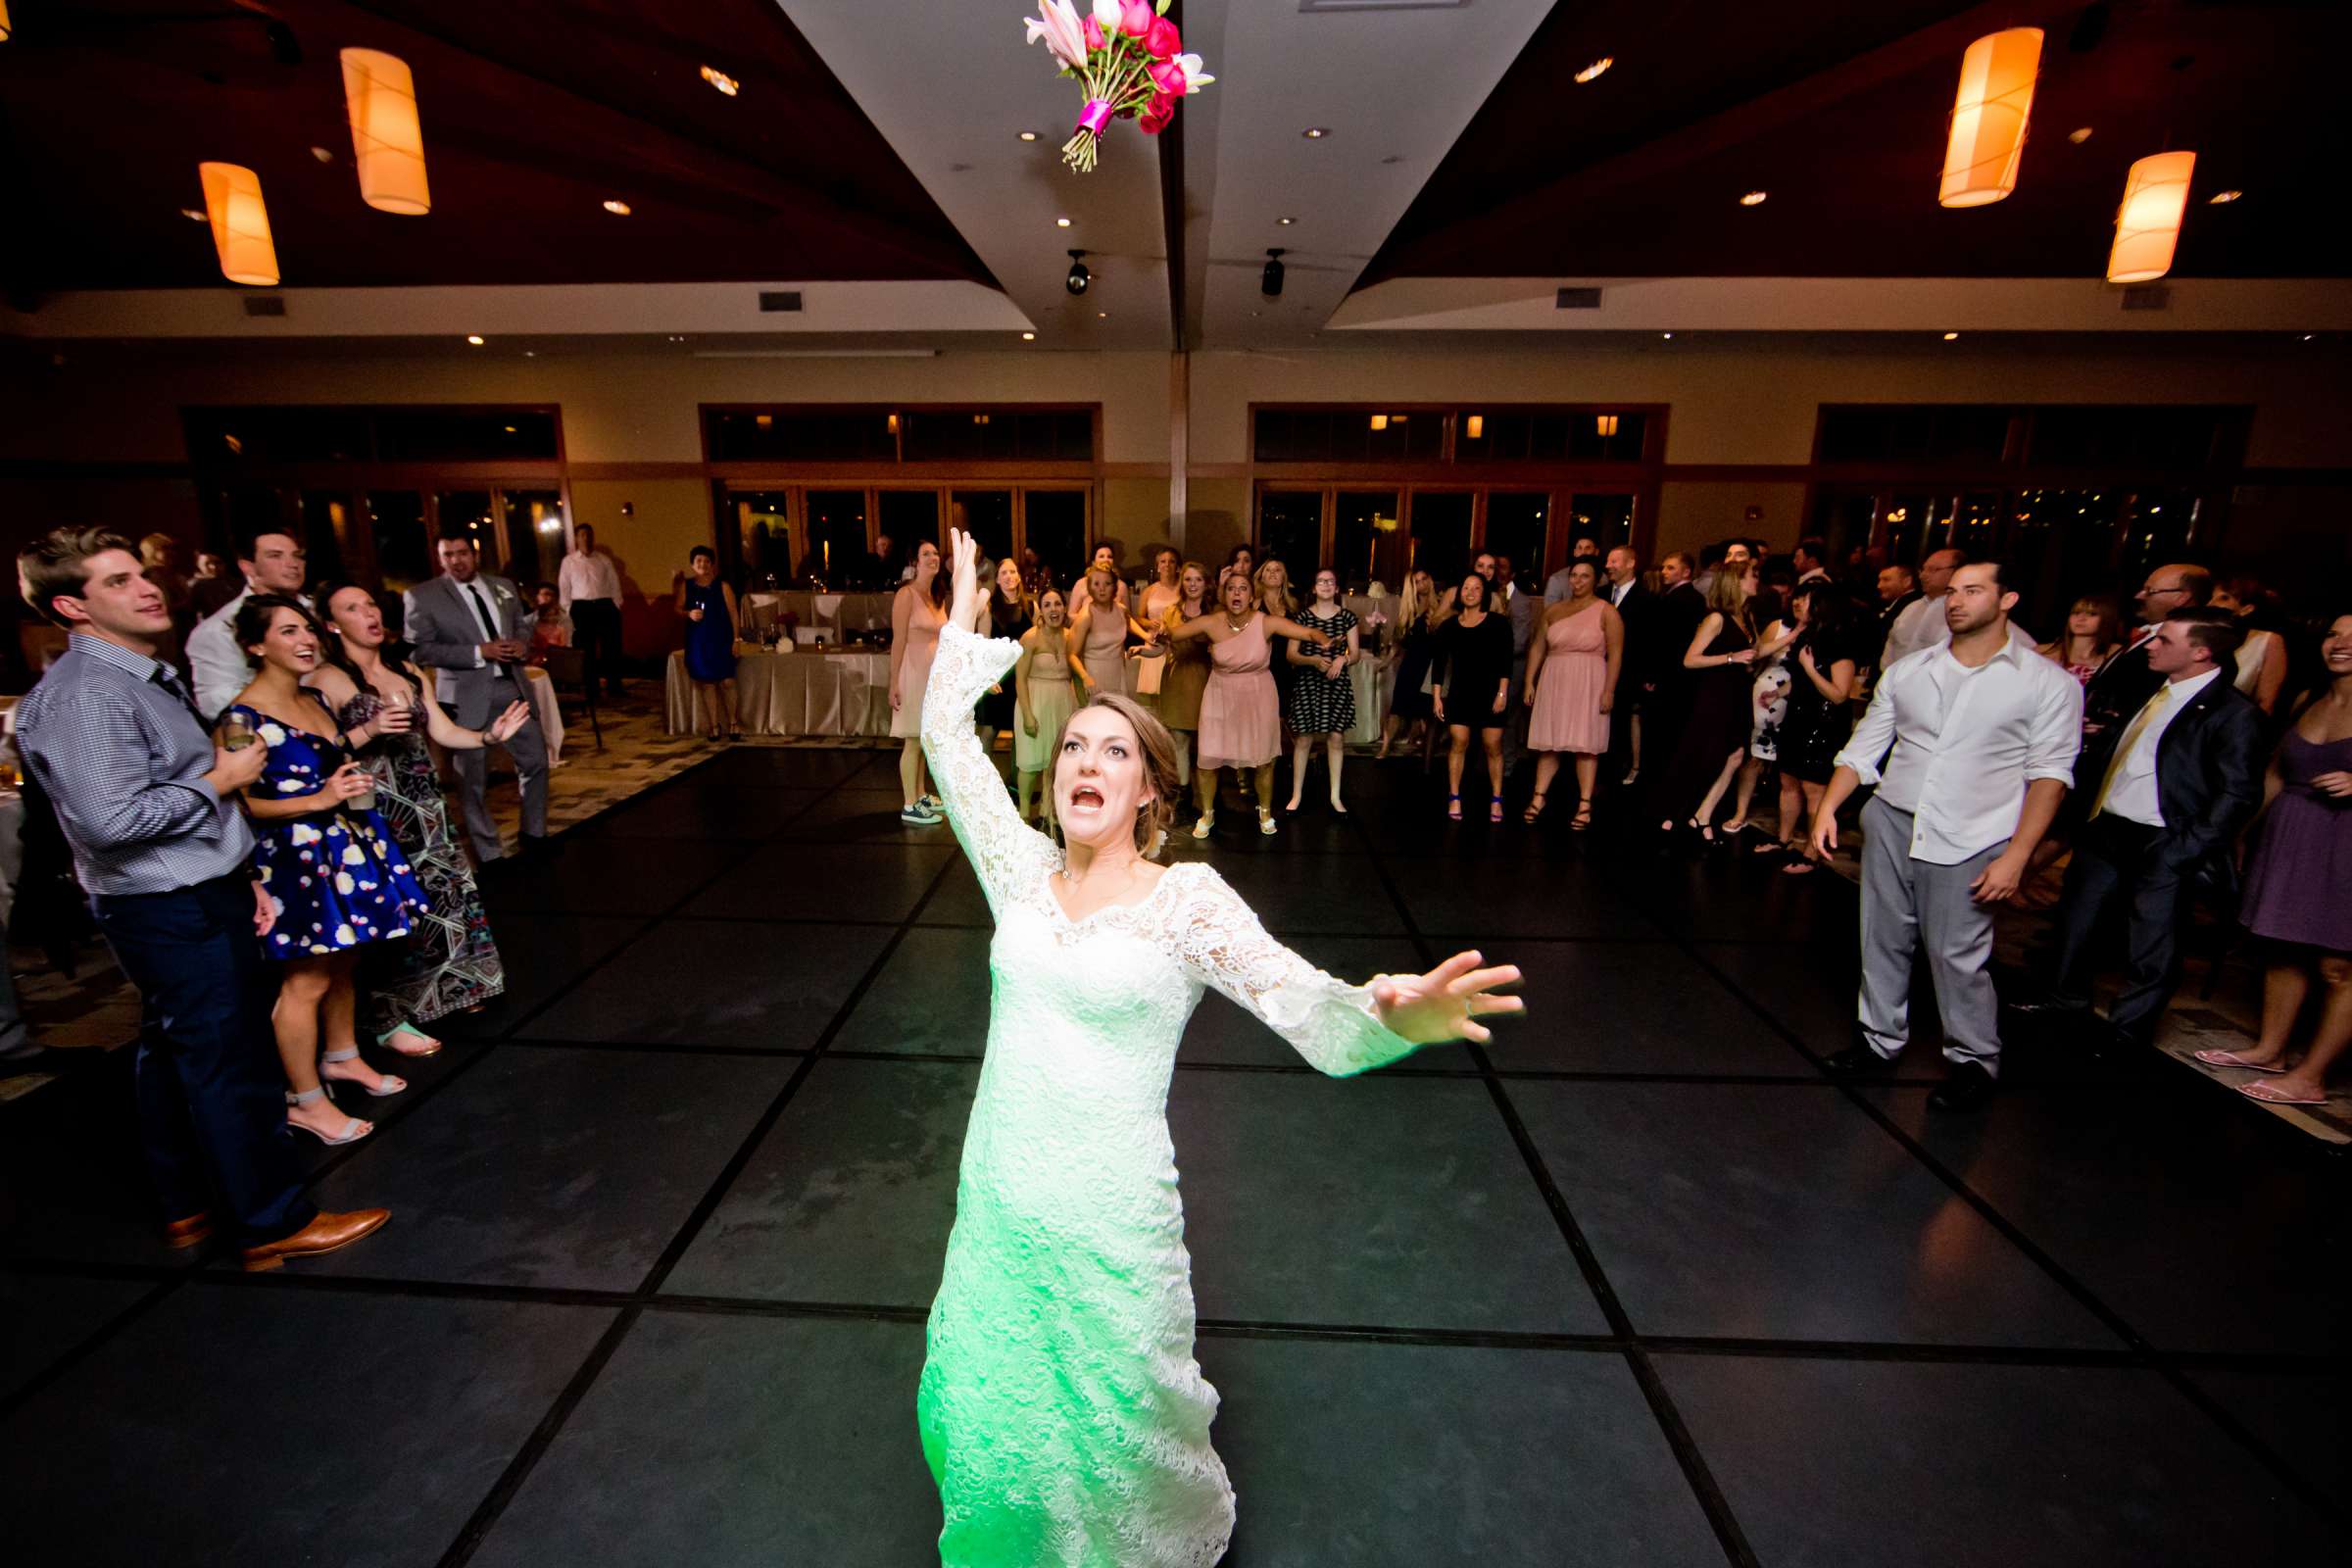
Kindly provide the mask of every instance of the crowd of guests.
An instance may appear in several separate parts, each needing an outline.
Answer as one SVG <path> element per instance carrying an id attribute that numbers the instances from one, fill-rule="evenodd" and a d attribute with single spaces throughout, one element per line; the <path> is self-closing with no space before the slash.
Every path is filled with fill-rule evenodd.
<path id="1" fill-rule="evenodd" d="M 373 1130 L 333 1101 L 338 1085 L 370 1099 L 400 1095 L 409 1085 L 368 1059 L 437 1055 L 437 1020 L 481 1008 L 504 991 L 505 975 L 474 873 L 504 851 L 485 800 L 487 749 L 503 748 L 514 762 L 522 802 L 522 853 L 531 855 L 546 838 L 546 761 L 519 678 L 532 639 L 522 599 L 513 582 L 484 571 L 469 538 L 439 541 L 440 574 L 403 595 L 398 644 L 377 595 L 360 584 L 311 581 L 301 541 L 271 530 L 241 541 L 235 559 L 244 583 L 182 632 L 195 594 L 181 598 L 168 550 L 94 528 L 60 528 L 22 552 L 17 566 L 25 603 L 68 633 L 68 648 L 16 709 L 16 742 L 30 786 L 53 811 L 97 924 L 145 1005 L 135 1068 L 140 1128 L 172 1246 L 191 1246 L 225 1228 L 255 1270 L 347 1247 L 386 1221 L 381 1208 L 322 1215 L 307 1200 L 285 1131 L 344 1146 Z M 444 793 L 442 758 L 457 780 L 463 839 Z"/>

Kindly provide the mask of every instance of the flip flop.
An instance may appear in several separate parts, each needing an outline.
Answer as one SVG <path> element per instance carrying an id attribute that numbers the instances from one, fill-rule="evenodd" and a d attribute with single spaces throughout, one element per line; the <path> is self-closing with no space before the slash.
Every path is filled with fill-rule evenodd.
<path id="1" fill-rule="evenodd" d="M 2234 1052 L 2224 1050 L 2200 1050 L 2193 1053 L 2194 1059 L 2211 1066 L 2241 1069 L 2268 1074 L 2282 1074 L 2287 1070 L 2281 1066 L 2260 1064 L 2245 1059 Z"/>
<path id="2" fill-rule="evenodd" d="M 2292 1098 L 2265 1082 L 2255 1080 L 2233 1086 L 2243 1096 L 2264 1104 L 2283 1106 L 2324 1105 L 2328 1102 L 2325 1095 L 2315 1098 Z"/>

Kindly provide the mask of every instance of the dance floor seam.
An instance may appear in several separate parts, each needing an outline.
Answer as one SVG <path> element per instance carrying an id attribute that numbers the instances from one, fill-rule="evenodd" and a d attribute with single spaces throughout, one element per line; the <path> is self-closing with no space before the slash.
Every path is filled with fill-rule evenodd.
<path id="1" fill-rule="evenodd" d="M 1786 1406 L 1862 1377 L 1864 1405 L 1999 1450 L 2005 1435 L 1935 1393 L 1936 1377 L 2128 1379 L 2188 1473 L 2152 1472 L 2132 1498 L 2068 1497 L 2081 1520 L 2050 1562 L 2151 1561 L 2174 1522 L 2153 1519 L 2220 1469 L 2258 1490 L 2229 1523 L 2232 1542 L 2300 1544 L 2346 1522 L 2324 1458 L 2299 1450 L 2262 1409 L 2198 1377 L 2339 1380 L 2352 1370 L 2343 1338 L 2326 1329 L 2219 1343 L 2139 1321 L 2161 1298 L 2137 1251 L 2087 1251 L 2063 1196 L 2036 1207 L 2037 1176 L 2089 1107 L 2171 1115 L 2172 1085 L 2020 1074 L 1981 1129 L 1918 1120 L 1941 1062 L 1923 1045 L 1891 1075 L 1849 1084 L 1825 1077 L 1854 895 L 1842 881 L 1798 890 L 1733 864 L 1612 863 L 1603 841 L 1465 823 L 1456 861 L 1384 847 L 1418 824 L 1427 781 L 1357 768 L 1347 818 L 1291 819 L 1265 844 L 1224 825 L 1206 854 L 1282 937 L 1335 968 L 1392 953 L 1429 964 L 1470 942 L 1438 933 L 1482 920 L 1481 952 L 1528 968 L 1532 1018 L 1350 1085 L 1324 1080 L 1212 997 L 1176 1063 L 1170 1105 L 1195 1263 L 1201 1362 L 1228 1397 L 1219 1428 L 1245 1502 L 1231 1568 L 1330 1561 L 1313 1499 L 1268 1493 L 1273 1435 L 1318 1419 L 1315 1378 L 1369 1355 L 1373 1392 L 1436 1355 L 1441 1382 L 1604 1376 L 1617 1417 L 1579 1439 L 1610 1450 L 1554 1458 L 1519 1496 L 1559 1494 L 1558 1516 L 1460 1524 L 1459 1555 L 1380 1556 L 1391 1563 L 1771 1562 L 1905 1558 L 1908 1526 L 1869 1501 L 1881 1479 L 1868 1444 L 1819 1431 L 1830 1455 L 1785 1467 Z M 80 1387 L 123 1377 L 185 1316 L 306 1322 L 364 1302 L 410 1313 L 566 1314 L 495 1463 L 445 1479 L 433 1518 L 381 1559 L 406 1563 L 746 1560 L 667 1534 L 639 1545 L 540 1539 L 582 1488 L 704 1486 L 661 1469 L 669 1427 L 635 1406 L 668 1347 L 745 1331 L 844 1348 L 843 1335 L 919 1336 L 972 1078 L 987 998 L 978 891 L 947 832 L 893 839 L 895 754 L 812 761 L 766 752 L 721 754 L 564 833 L 514 931 L 514 994 L 377 1115 L 376 1136 L 310 1161 L 321 1198 L 350 1202 L 410 1180 L 385 1240 L 274 1276 L 121 1248 L 85 1257 L 38 1233 L 0 1254 L 0 1292 L 74 1286 L 139 1293 L 0 1387 L 0 1442 L 59 1421 Z M 920 1510 L 928 1478 L 906 1469 L 914 1396 L 842 1348 L 817 1359 L 893 1453 L 877 1519 Z M 609 1112 L 622 1119 L 586 1167 L 545 1140 L 498 1183 L 473 1187 L 484 1129 Z M 1498 1433 L 1415 1433 L 1402 1413 L 1378 1417 L 1380 1464 L 1410 1471 L 1417 1446 L 1464 1442 L 1495 1475 L 1537 1460 Z M 1427 1144 L 1440 1128 L 1439 1163 L 1397 1213 L 1318 1209 Z M 858 908 L 812 909 L 808 888 L 740 913 L 751 875 L 815 854 Z M 2024 1431 L 2099 1417 L 2074 1388 L 2017 1383 L 1984 1395 Z M 774 783 L 793 808 L 713 858 L 681 831 Z M 832 1537 L 785 1543 L 827 1562 L 905 1562 L 919 1519 L 866 1543 Z M 876 1484 L 845 1451 L 805 1458 L 851 1490 Z M 1301 1219 L 1288 1231 L 1247 1184 L 1280 1180 Z M 492 1243 L 536 1214 L 567 1227 L 520 1250 Z M 527 867 L 486 878 L 494 923 Z M 551 885 L 594 888 L 582 911 L 548 907 Z M 629 877 L 598 879 L 598 854 L 627 843 Z M 1509 834 L 1544 846 L 1521 860 L 1488 853 Z M 2050 1486 L 2037 1472 L 2000 1473 L 2003 1489 Z"/>

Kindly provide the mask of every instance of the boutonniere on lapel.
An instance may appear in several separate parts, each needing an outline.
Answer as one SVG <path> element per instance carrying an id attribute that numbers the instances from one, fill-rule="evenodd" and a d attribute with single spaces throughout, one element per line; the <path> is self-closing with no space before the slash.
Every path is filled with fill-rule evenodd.
<path id="1" fill-rule="evenodd" d="M 494 586 L 493 591 L 494 597 L 502 602 L 512 601 L 515 596 L 504 587 Z"/>

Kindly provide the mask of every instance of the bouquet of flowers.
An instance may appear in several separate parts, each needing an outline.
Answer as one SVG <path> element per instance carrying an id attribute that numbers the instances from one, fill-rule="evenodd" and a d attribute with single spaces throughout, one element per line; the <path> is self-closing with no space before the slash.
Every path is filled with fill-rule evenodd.
<path id="1" fill-rule="evenodd" d="M 1060 74 L 1080 82 L 1085 100 L 1073 134 L 1062 150 L 1064 162 L 1075 171 L 1088 173 L 1097 166 L 1098 146 L 1112 119 L 1136 119 L 1143 133 L 1155 135 L 1171 122 L 1178 100 L 1216 79 L 1203 72 L 1200 56 L 1182 53 L 1178 28 L 1163 16 L 1170 0 L 1087 0 L 1089 12 L 1082 20 L 1074 0 L 1039 0 L 1039 17 L 1025 20 L 1028 43 L 1044 39 L 1061 66 Z"/>

